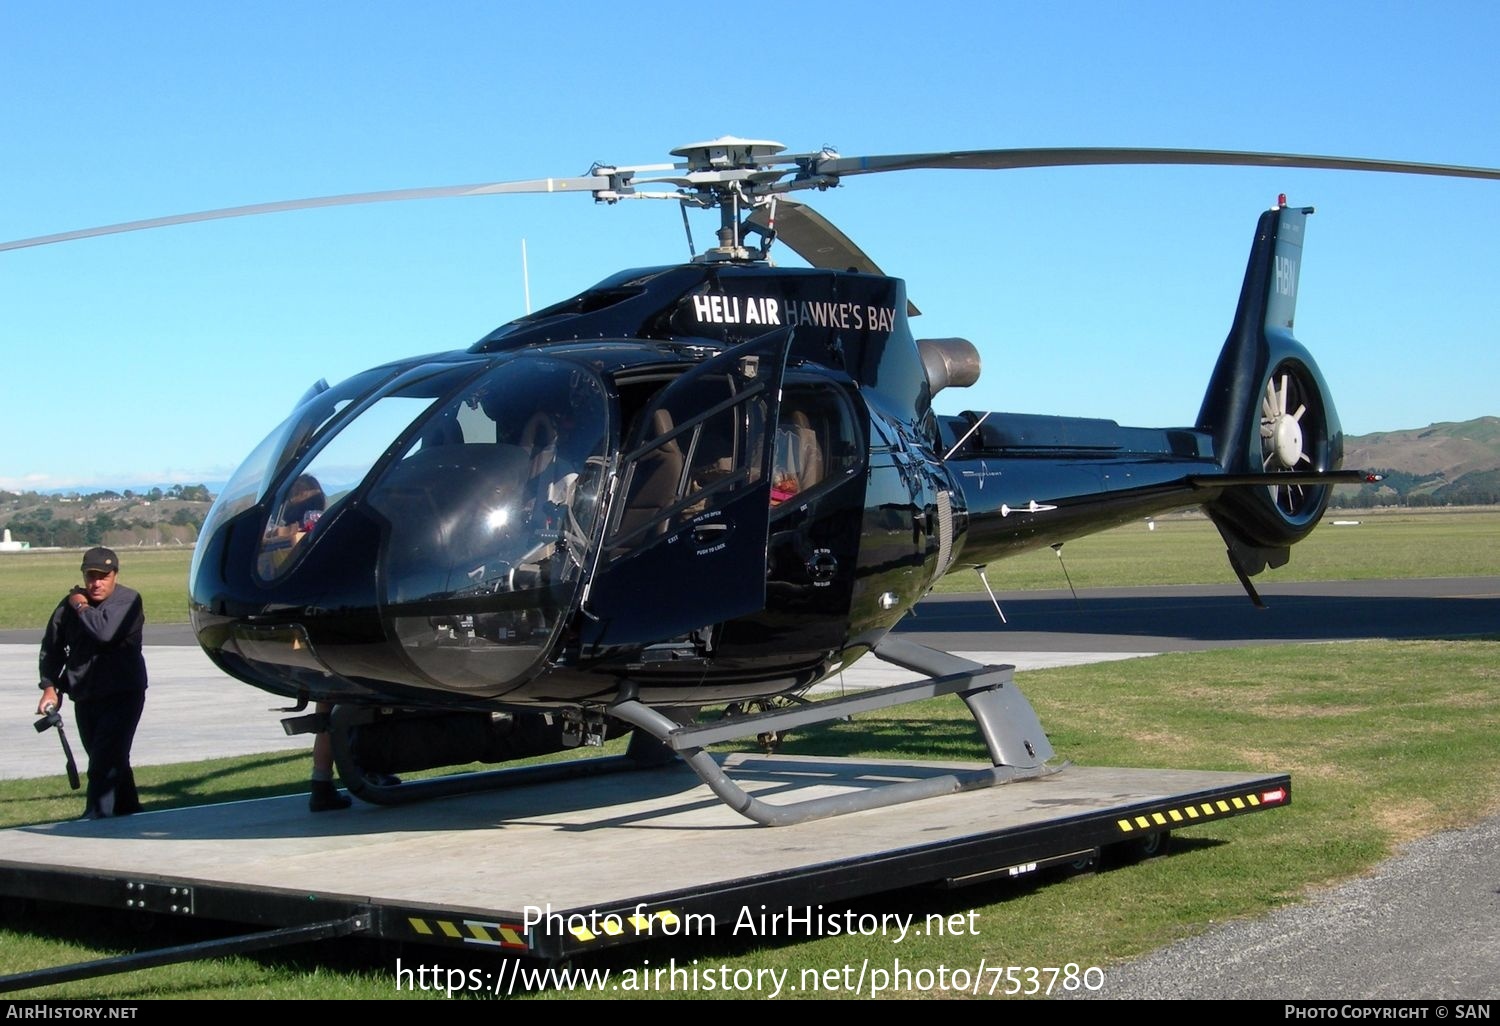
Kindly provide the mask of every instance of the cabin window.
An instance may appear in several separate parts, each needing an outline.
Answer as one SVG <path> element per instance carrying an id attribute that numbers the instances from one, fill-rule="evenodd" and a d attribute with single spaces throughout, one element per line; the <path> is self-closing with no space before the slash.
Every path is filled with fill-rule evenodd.
<path id="1" fill-rule="evenodd" d="M 863 449 L 849 404 L 835 388 L 789 384 L 785 386 L 778 420 L 772 478 L 771 502 L 773 507 L 795 508 L 801 499 L 810 498 L 845 479 L 863 464 Z"/>

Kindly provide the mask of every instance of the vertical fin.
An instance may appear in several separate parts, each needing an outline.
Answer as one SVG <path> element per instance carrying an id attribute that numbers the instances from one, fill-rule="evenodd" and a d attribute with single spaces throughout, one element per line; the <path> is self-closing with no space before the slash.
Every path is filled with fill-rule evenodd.
<path id="1" fill-rule="evenodd" d="M 1293 329 L 1306 217 L 1313 212 L 1313 208 L 1293 208 L 1281 207 L 1274 212 L 1279 214 L 1267 284 L 1263 325 L 1267 334 L 1282 333 L 1291 336 Z"/>
<path id="2" fill-rule="evenodd" d="M 1252 449 L 1251 427 L 1257 424 L 1262 381 L 1270 364 L 1273 339 L 1278 349 L 1297 345 L 1292 334 L 1306 220 L 1312 209 L 1277 206 L 1263 213 L 1258 222 L 1233 323 L 1210 380 L 1196 424 L 1213 435 L 1215 456 L 1226 472 L 1252 472 L 1261 468 L 1251 465 L 1247 455 Z"/>

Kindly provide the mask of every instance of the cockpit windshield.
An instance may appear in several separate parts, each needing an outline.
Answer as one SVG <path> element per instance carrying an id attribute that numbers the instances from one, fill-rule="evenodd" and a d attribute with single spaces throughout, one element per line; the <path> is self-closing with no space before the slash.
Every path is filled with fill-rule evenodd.
<path id="1" fill-rule="evenodd" d="M 382 552 L 384 607 L 404 655 L 419 671 L 459 689 L 488 694 L 501 682 L 514 683 L 540 662 L 568 611 L 583 575 L 610 450 L 607 396 L 600 378 L 578 365 L 530 355 L 498 365 L 428 412 L 398 458 L 376 479 L 364 501 L 390 527 Z"/>
<path id="2" fill-rule="evenodd" d="M 387 602 L 394 605 L 511 591 L 574 576 L 587 546 L 607 453 L 607 410 L 602 383 L 583 368 L 560 361 L 531 357 L 506 362 L 474 381 L 428 415 L 399 458 L 389 466 L 370 491 L 367 503 L 391 525 Z M 560 550 L 570 558 L 551 563 Z M 545 564 L 555 571 L 537 576 Z"/>
<path id="3" fill-rule="evenodd" d="M 274 429 L 239 467 L 223 489 L 200 530 L 200 538 L 209 539 L 227 522 L 255 505 L 262 499 L 271 483 L 288 464 L 308 450 L 348 407 L 395 373 L 395 368 L 381 367 L 353 376 L 334 388 L 311 392 L 298 405 L 289 417 Z M 197 580 L 197 565 L 206 548 L 200 544 L 195 551 L 191 579 Z"/>
<path id="4" fill-rule="evenodd" d="M 306 441 L 289 440 L 284 452 L 302 459 L 294 475 L 285 480 L 271 504 L 261 543 L 256 571 L 262 580 L 272 580 L 291 570 L 319 520 L 359 486 L 375 464 L 435 400 L 459 387 L 479 370 L 472 364 L 457 365 L 431 365 L 414 368 L 394 379 L 347 417 L 322 416 L 322 409 L 336 409 L 324 399 L 331 393 L 323 393 L 301 409 L 293 420 L 294 434 L 307 431 Z M 279 464 L 286 466 L 285 454 Z"/>

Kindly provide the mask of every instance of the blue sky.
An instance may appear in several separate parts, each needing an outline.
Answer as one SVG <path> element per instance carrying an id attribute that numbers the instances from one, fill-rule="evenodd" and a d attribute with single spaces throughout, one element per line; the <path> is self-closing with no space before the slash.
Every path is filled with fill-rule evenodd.
<path id="1" fill-rule="evenodd" d="M 671 147 L 728 134 L 778 140 L 797 153 L 830 144 L 846 155 L 1017 146 L 1151 146 L 1317 153 L 1500 167 L 1500 4 L 1313 4 L 766 3 L 693 5 L 437 3 L 0 3 L 0 240 L 200 209 L 315 195 L 580 174 L 595 160 L 626 164 L 666 161 Z M 986 360 L 979 386 L 942 397 L 945 413 L 964 408 L 1101 416 L 1148 427 L 1192 422 L 1229 322 L 1257 214 L 1284 191 L 1293 204 L 1317 206 L 1304 256 L 1297 333 L 1322 364 L 1347 431 L 1357 434 L 1500 413 L 1500 183 L 1336 172 L 1200 168 L 1082 168 L 1009 172 L 911 172 L 855 179 L 816 203 L 890 273 L 907 279 L 920 335 L 970 337 Z M 533 196 L 431 201 L 313 211 L 163 229 L 0 254 L 0 489 L 222 481 L 317 377 L 335 380 L 399 355 L 463 347 L 523 310 L 521 240 L 526 240 L 534 306 L 560 299 L 623 267 L 675 262 L 687 252 L 674 206 L 644 201 L 597 208 L 582 196 Z"/>

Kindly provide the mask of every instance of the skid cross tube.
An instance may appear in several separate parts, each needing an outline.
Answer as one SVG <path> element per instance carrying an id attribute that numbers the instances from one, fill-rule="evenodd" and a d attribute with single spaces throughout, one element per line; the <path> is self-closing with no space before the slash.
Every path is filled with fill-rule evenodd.
<path id="1" fill-rule="evenodd" d="M 1030 704 L 1013 684 L 1013 666 L 988 666 L 905 641 L 886 639 L 872 651 L 880 659 L 930 675 L 926 680 L 699 727 L 685 727 L 631 697 L 612 704 L 610 714 L 648 733 L 679 754 L 700 778 L 727 805 L 759 825 L 783 826 L 992 786 L 999 783 L 1042 776 L 1054 771 L 1045 764 L 1054 753 Z M 994 765 L 917 780 L 890 783 L 855 792 L 774 805 L 753 797 L 729 777 L 703 747 L 726 740 L 844 718 L 848 715 L 954 693 L 961 694 L 977 722 Z"/>

